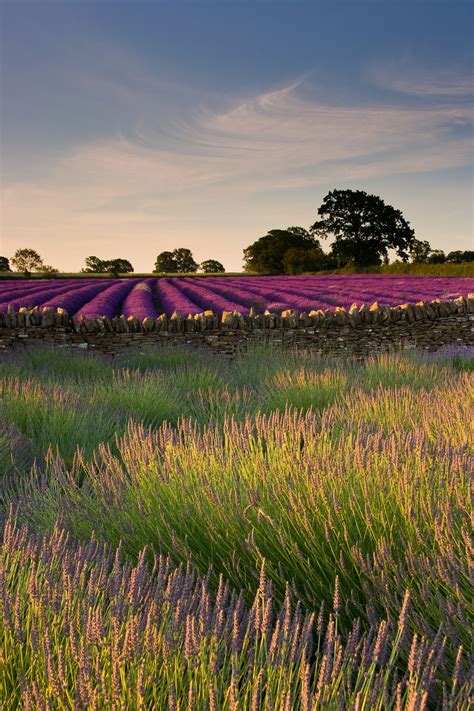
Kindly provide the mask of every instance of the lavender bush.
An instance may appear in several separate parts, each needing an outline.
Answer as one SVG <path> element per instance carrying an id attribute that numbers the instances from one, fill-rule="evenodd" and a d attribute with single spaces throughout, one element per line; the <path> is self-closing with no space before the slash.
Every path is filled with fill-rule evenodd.
<path id="1" fill-rule="evenodd" d="M 261 349 L 229 362 L 209 361 L 198 354 L 165 350 L 123 355 L 116 361 L 50 351 L 13 354 L 0 359 L 0 403 L 4 436 L 0 464 L 0 605 L 0 698 L 4 708 L 59 709 L 350 709 L 469 709 L 471 690 L 469 672 L 471 578 L 469 548 L 470 423 L 472 388 L 469 358 L 453 352 L 435 360 L 416 355 L 389 355 L 354 364 Z"/>
<path id="2" fill-rule="evenodd" d="M 137 318 L 143 321 L 146 317 L 157 318 L 157 313 L 156 306 L 153 297 L 153 286 L 156 280 L 152 278 L 137 282 L 127 295 L 123 304 L 122 311 L 123 315 L 127 318 Z"/>
<path id="3" fill-rule="evenodd" d="M 112 317 L 121 310 L 122 303 L 126 297 L 135 285 L 134 281 L 130 280 L 116 281 L 116 283 L 102 291 L 91 300 L 89 301 L 76 312 L 76 316 L 92 319 L 102 316 Z"/>
<path id="4" fill-rule="evenodd" d="M 468 709 L 469 686 L 462 668 L 463 649 L 459 646 L 453 671 L 448 675 L 444 667 L 445 638 L 440 631 L 432 642 L 409 633 L 410 595 L 407 591 L 396 621 L 379 620 L 365 633 L 356 619 L 345 640 L 341 637 L 339 615 L 343 603 L 336 580 L 330 613 L 325 623 L 323 605 L 315 612 L 305 612 L 292 601 L 288 588 L 282 606 L 275 606 L 263 562 L 253 603 L 250 607 L 220 578 L 217 592 L 209 589 L 208 577 L 197 576 L 190 566 L 174 566 L 169 558 L 149 556 L 143 548 L 134 567 L 122 561 L 120 548 L 115 551 L 94 541 L 80 545 L 69 540 L 67 533 L 57 527 L 43 537 L 35 537 L 10 516 L 4 528 L 0 559 L 0 594 L 2 601 L 0 693 L 6 707 L 97 709 L 121 708 L 253 709 L 315 709 L 332 708 L 427 709 L 429 700 L 447 709 Z"/>

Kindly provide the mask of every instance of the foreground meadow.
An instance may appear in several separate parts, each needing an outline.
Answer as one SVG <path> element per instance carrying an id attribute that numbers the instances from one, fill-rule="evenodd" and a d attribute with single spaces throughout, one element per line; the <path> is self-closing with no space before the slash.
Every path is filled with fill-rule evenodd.
<path id="1" fill-rule="evenodd" d="M 362 364 L 321 360 L 313 356 L 254 351 L 230 363 L 183 351 L 161 351 L 123 355 L 112 360 L 47 350 L 11 354 L 0 359 L 0 513 L 2 536 L 0 559 L 0 697 L 2 708 L 13 709 L 330 709 L 468 709 L 470 628 L 469 505 L 470 430 L 473 354 L 465 351 L 434 356 L 387 355 Z"/>

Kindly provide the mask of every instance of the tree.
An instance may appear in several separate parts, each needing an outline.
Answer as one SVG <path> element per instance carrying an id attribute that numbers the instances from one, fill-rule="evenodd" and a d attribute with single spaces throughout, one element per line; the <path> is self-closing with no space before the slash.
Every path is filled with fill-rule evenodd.
<path id="1" fill-rule="evenodd" d="M 423 241 L 414 239 L 409 250 L 412 263 L 437 264 L 446 262 L 446 257 L 443 250 L 433 250 L 428 241 Z"/>
<path id="2" fill-rule="evenodd" d="M 172 252 L 168 251 L 164 251 L 157 256 L 155 264 L 154 272 L 165 273 L 173 273 L 177 272 L 177 264 Z"/>
<path id="3" fill-rule="evenodd" d="M 85 258 L 85 268 L 81 269 L 82 273 L 105 273 L 108 271 L 106 267 L 106 261 L 102 260 L 95 256 L 90 256 Z"/>
<path id="4" fill-rule="evenodd" d="M 446 256 L 446 261 L 450 263 L 460 263 L 474 261 L 474 251 L 468 250 L 464 251 L 460 250 L 452 251 Z"/>
<path id="5" fill-rule="evenodd" d="M 90 256 L 85 259 L 86 268 L 82 269 L 82 273 L 111 273 L 115 275 L 121 273 L 132 273 L 134 270 L 130 262 L 126 259 L 118 258 L 110 260 L 103 260 L 95 256 Z"/>
<path id="6" fill-rule="evenodd" d="M 416 239 L 414 239 L 411 246 L 409 250 L 411 261 L 414 263 L 427 263 L 428 258 L 432 250 L 430 245 L 428 241 L 424 241 Z"/>
<path id="7" fill-rule="evenodd" d="M 407 261 L 410 249 L 415 238 L 413 230 L 400 211 L 385 203 L 380 197 L 358 190 L 333 190 L 326 195 L 317 213 L 323 218 L 315 222 L 309 230 L 312 234 L 325 239 L 331 235 L 334 239 L 331 252 L 336 258 L 356 266 L 365 266 L 379 264 L 388 256 L 388 249 L 395 249 L 402 260 Z"/>
<path id="8" fill-rule="evenodd" d="M 184 248 L 177 248 L 172 252 L 166 251 L 159 254 L 155 263 L 155 272 L 166 273 L 185 273 L 196 272 L 198 268 L 198 264 L 194 260 L 191 250 Z"/>
<path id="9" fill-rule="evenodd" d="M 43 264 L 39 270 L 42 274 L 47 275 L 53 276 L 59 273 L 59 270 L 50 265 L 45 265 Z"/>
<path id="10" fill-rule="evenodd" d="M 224 273 L 225 269 L 223 265 L 217 260 L 209 259 L 211 260 L 206 260 L 201 263 L 200 268 L 204 273 Z"/>
<path id="11" fill-rule="evenodd" d="M 286 251 L 283 260 L 284 273 L 291 275 L 320 271 L 327 269 L 331 269 L 337 266 L 336 262 L 319 247 L 310 249 L 292 248 Z"/>
<path id="12" fill-rule="evenodd" d="M 122 273 L 123 274 L 130 273 L 134 273 L 134 268 L 128 260 L 121 258 L 117 258 L 112 260 L 107 260 L 105 263 L 107 267 L 107 271 L 115 275 Z"/>
<path id="13" fill-rule="evenodd" d="M 198 269 L 198 264 L 194 261 L 193 256 L 191 250 L 184 248 L 178 248 L 173 251 L 173 255 L 176 262 L 177 268 L 177 272 L 183 273 L 196 272 Z"/>
<path id="14" fill-rule="evenodd" d="M 11 268 L 10 267 L 8 258 L 0 256 L 0 272 L 11 272 Z"/>
<path id="15" fill-rule="evenodd" d="M 244 250 L 244 270 L 259 273 L 269 273 L 281 274 L 285 273 L 284 258 L 288 250 L 295 249 L 306 251 L 317 249 L 321 249 L 318 241 L 305 229 L 301 227 L 289 227 L 285 230 L 279 229 L 273 229 Z"/>
<path id="16" fill-rule="evenodd" d="M 431 251 L 427 258 L 427 263 L 432 264 L 440 264 L 446 262 L 446 256 L 443 250 L 431 250 Z"/>
<path id="17" fill-rule="evenodd" d="M 40 271 L 43 265 L 41 257 L 35 250 L 28 248 L 23 248 L 16 251 L 11 261 L 18 272 L 22 272 L 28 276 L 33 270 Z"/>

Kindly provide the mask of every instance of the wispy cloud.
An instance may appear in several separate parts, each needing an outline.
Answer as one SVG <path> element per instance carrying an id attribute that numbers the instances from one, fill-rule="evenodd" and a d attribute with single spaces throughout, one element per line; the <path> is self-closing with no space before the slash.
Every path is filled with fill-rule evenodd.
<path id="1" fill-rule="evenodd" d="M 126 243 L 131 233 L 150 243 L 157 233 L 173 234 L 180 222 L 185 225 L 187 211 L 191 211 L 196 225 L 210 214 L 230 214 L 236 205 L 262 192 L 292 190 L 400 174 L 447 169 L 468 164 L 471 148 L 471 139 L 457 135 L 454 129 L 471 121 L 471 110 L 462 102 L 438 106 L 335 106 L 308 97 L 302 78 L 279 88 L 237 100 L 223 96 L 222 106 L 216 106 L 216 99 L 196 102 L 195 92 L 179 101 L 174 113 L 170 109 L 170 86 L 163 87 L 157 78 L 142 77 L 142 82 L 121 89 L 119 80 L 99 77 L 90 80 L 106 101 L 108 96 L 119 98 L 134 119 L 120 134 L 105 139 L 86 142 L 64 152 L 38 183 L 26 179 L 5 185 L 3 199 L 3 228 L 18 244 L 33 232 L 56 236 L 59 251 L 68 249 L 60 235 L 81 235 L 81 252 L 91 252 L 100 234 L 103 249 Z M 165 93 L 167 98 L 165 113 L 161 109 Z M 171 90 L 179 96 L 176 85 Z M 149 90 L 153 80 L 154 93 Z"/>
<path id="2" fill-rule="evenodd" d="M 331 176 L 345 178 L 392 174 L 396 172 L 419 172 L 467 164 L 469 160 L 469 138 L 457 137 L 455 129 L 471 120 L 471 108 L 461 105 L 429 107 L 330 106 L 304 97 L 300 81 L 287 86 L 246 99 L 223 111 L 211 110 L 203 104 L 175 121 L 156 126 L 148 116 L 144 118 L 140 129 L 127 135 L 80 146 L 69 152 L 57 164 L 50 181 L 66 190 L 78 190 L 91 208 L 113 198 L 154 193 L 157 198 L 170 198 L 184 192 L 203 192 L 245 196 L 257 190 L 289 186 L 317 184 Z"/>
<path id="3" fill-rule="evenodd" d="M 367 71 L 368 78 L 381 88 L 409 95 L 421 97 L 470 97 L 474 96 L 473 71 L 467 72 L 465 67 L 460 66 L 454 67 L 450 66 L 446 67 L 439 66 L 431 69 L 426 69 L 414 67 L 413 58 L 409 57 L 393 63 L 381 62 L 373 64 Z"/>

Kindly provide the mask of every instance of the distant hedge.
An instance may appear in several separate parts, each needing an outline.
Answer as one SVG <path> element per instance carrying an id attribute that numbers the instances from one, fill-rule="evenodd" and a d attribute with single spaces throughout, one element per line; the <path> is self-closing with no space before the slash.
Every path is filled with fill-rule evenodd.
<path id="1" fill-rule="evenodd" d="M 390 274 L 410 274 L 432 276 L 474 276 L 474 262 L 466 262 L 462 263 L 450 263 L 432 264 L 412 263 L 408 264 L 402 263 L 395 263 L 387 265 L 383 265 L 380 269 L 381 273 Z"/>
<path id="2" fill-rule="evenodd" d="M 397 274 L 407 274 L 429 276 L 461 276 L 474 277 L 474 262 L 458 263 L 427 264 L 415 263 L 397 263 L 393 264 L 360 268 L 350 267 L 310 273 L 317 274 L 343 274 L 366 273 Z M 149 273 L 119 274 L 119 278 L 129 278 L 133 279 L 151 277 L 161 278 L 166 277 L 175 277 L 182 278 L 186 276 L 203 279 L 210 277 L 218 277 L 224 279 L 228 276 L 253 276 L 260 277 L 266 275 L 247 272 L 228 272 L 215 274 L 197 273 L 165 273 L 161 274 Z M 64 278 L 117 278 L 110 274 L 96 273 L 61 273 L 52 275 L 39 273 L 33 273 L 27 278 L 31 279 Z M 0 272 L 0 279 L 25 279 L 24 274 L 12 272 Z"/>
<path id="3" fill-rule="evenodd" d="M 346 267 L 329 271 L 318 272 L 318 274 L 344 274 L 367 273 L 396 274 L 402 274 L 428 276 L 465 276 L 474 277 L 474 262 L 458 263 L 427 264 L 417 263 L 402 263 L 397 262 L 389 265 L 374 266 L 362 268 Z"/>

